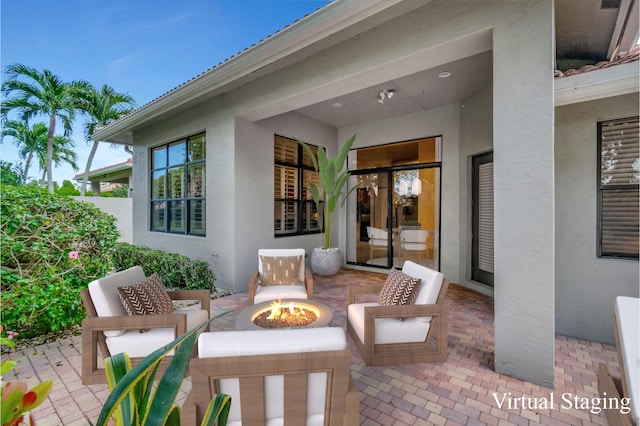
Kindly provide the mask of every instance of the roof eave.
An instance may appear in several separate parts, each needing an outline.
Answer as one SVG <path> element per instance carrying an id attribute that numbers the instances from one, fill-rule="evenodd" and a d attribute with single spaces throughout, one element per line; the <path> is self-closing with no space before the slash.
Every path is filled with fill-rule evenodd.
<path id="1" fill-rule="evenodd" d="M 132 169 L 132 162 L 125 162 L 90 171 L 89 176 L 89 180 L 97 176 L 102 176 L 106 174 L 112 174 L 118 172 L 124 171 L 128 169 Z M 82 180 L 84 177 L 84 173 L 74 175 L 74 180 Z"/>
<path id="2" fill-rule="evenodd" d="M 93 136 L 94 140 L 126 144 L 131 144 L 132 140 L 131 130 L 172 110 L 214 91 L 224 92 L 225 87 L 229 87 L 235 81 L 244 77 L 295 52 L 302 50 L 326 37 L 374 15 L 381 11 L 406 0 L 370 0 L 365 2 L 343 1 L 336 1 L 289 26 L 270 37 L 170 91 L 117 121 L 95 132 Z"/>
<path id="3" fill-rule="evenodd" d="M 630 63 L 618 65 L 611 67 L 560 78 L 554 79 L 555 106 L 561 106 L 605 98 L 620 95 L 639 92 L 640 62 L 636 61 Z"/>

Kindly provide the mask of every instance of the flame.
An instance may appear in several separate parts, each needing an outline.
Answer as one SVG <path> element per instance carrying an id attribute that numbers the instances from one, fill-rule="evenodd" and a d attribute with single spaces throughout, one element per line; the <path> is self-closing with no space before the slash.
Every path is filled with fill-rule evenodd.
<path id="1" fill-rule="evenodd" d="M 294 302 L 289 302 L 289 304 L 284 304 L 280 301 L 273 301 L 271 305 L 271 312 L 267 319 L 270 320 L 279 320 L 286 321 L 290 317 L 298 317 L 305 318 L 309 317 L 309 311 L 301 306 L 297 306 Z"/>

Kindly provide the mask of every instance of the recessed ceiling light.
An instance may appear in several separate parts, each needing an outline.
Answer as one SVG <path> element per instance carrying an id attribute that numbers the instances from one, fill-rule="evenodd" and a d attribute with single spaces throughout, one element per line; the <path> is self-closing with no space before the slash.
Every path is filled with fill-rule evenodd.
<path id="1" fill-rule="evenodd" d="M 443 78 L 447 78 L 451 76 L 451 72 L 447 71 L 443 71 L 438 74 L 438 77 Z"/>
<path id="2" fill-rule="evenodd" d="M 343 105 L 340 103 L 335 103 L 331 106 L 334 108 L 341 108 Z"/>

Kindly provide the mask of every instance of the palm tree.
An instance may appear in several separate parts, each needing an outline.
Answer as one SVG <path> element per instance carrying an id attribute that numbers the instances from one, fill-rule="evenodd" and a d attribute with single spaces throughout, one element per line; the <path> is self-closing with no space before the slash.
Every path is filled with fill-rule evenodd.
<path id="1" fill-rule="evenodd" d="M 27 122 L 15 120 L 8 120 L 3 125 L 1 136 L 2 140 L 6 137 L 12 137 L 19 150 L 19 157 L 25 161 L 23 179 L 23 184 L 26 184 L 27 179 L 30 166 L 34 156 L 39 157 L 46 158 L 47 137 L 48 129 L 44 123 L 37 123 L 30 127 Z"/>
<path id="2" fill-rule="evenodd" d="M 116 120 L 125 114 L 129 113 L 136 105 L 135 101 L 130 95 L 117 92 L 111 87 L 105 84 L 100 91 L 96 90 L 93 86 L 85 87 L 75 93 L 76 101 L 76 107 L 87 114 L 89 118 L 84 127 L 86 141 L 90 142 L 95 129 L 98 127 L 104 126 Z M 81 196 L 85 195 L 90 170 L 92 162 L 100 141 L 94 140 L 86 165 L 81 190 Z"/>
<path id="3" fill-rule="evenodd" d="M 6 99 L 2 105 L 2 117 L 6 119 L 8 112 L 15 110 L 20 114 L 22 120 L 28 122 L 31 118 L 41 115 L 48 117 L 49 122 L 48 126 L 46 160 L 45 167 L 49 192 L 53 194 L 53 185 L 52 164 L 54 160 L 54 136 L 58 119 L 62 122 L 65 138 L 72 132 L 72 123 L 75 116 L 75 104 L 72 92 L 90 84 L 82 80 L 70 83 L 66 83 L 46 68 L 42 71 L 20 64 L 12 64 L 5 67 L 6 80 L 2 85 L 2 92 Z M 20 80 L 25 77 L 27 81 Z"/>
<path id="4" fill-rule="evenodd" d="M 23 184 L 26 183 L 29 169 L 34 158 L 37 160 L 39 168 L 43 171 L 43 181 L 46 177 L 47 163 L 48 129 L 44 123 L 37 123 L 30 127 L 28 123 L 15 120 L 7 120 L 3 125 L 1 136 L 3 141 L 5 137 L 12 137 L 19 150 L 20 158 L 25 160 L 23 179 Z M 56 166 L 66 163 L 70 165 L 74 171 L 78 171 L 77 160 L 77 154 L 74 150 L 75 146 L 73 142 L 69 139 L 61 136 L 54 136 L 52 161 Z"/>
<path id="5" fill-rule="evenodd" d="M 78 158 L 73 141 L 68 138 L 61 136 L 55 136 L 53 140 L 53 147 L 52 164 L 57 167 L 65 163 L 69 165 L 75 173 L 79 170 L 78 163 L 77 165 Z M 47 156 L 37 155 L 39 165 L 43 173 L 43 181 L 45 177 L 45 172 L 49 170 L 46 168 L 47 160 Z M 41 147 L 37 152 L 37 154 L 46 152 L 45 148 L 46 148 L 48 141 L 45 140 Z"/>

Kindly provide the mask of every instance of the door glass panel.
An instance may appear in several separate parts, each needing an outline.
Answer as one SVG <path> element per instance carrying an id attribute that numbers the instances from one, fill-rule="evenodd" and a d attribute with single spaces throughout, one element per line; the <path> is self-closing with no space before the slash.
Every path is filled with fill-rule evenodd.
<path id="1" fill-rule="evenodd" d="M 439 270 L 439 214 L 439 168 L 426 168 L 397 171 L 392 173 L 393 188 L 392 201 L 392 230 L 394 242 L 394 267 L 401 267 L 405 260 L 410 260 L 436 270 Z"/>
<path id="2" fill-rule="evenodd" d="M 393 240 L 389 238 L 388 201 L 389 197 L 388 184 L 388 173 L 374 173 L 350 176 L 349 186 L 358 184 L 358 188 L 350 194 L 348 209 L 356 213 L 348 215 L 350 221 L 347 251 L 347 261 L 355 263 L 386 267 L 390 267 L 390 256 L 392 259 L 392 246 Z"/>

